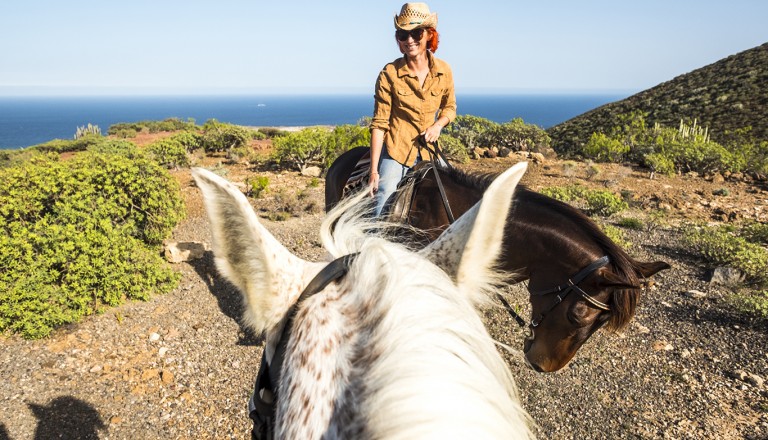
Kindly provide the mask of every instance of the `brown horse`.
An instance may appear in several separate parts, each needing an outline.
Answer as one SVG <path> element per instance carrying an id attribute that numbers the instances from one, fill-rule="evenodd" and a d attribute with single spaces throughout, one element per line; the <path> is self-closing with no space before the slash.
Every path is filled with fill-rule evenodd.
<path id="1" fill-rule="evenodd" d="M 518 185 L 514 197 L 512 211 L 507 219 L 503 246 L 502 269 L 514 275 L 513 282 L 529 281 L 528 286 L 532 308 L 531 334 L 527 337 L 524 346 L 526 359 L 534 370 L 545 372 L 556 371 L 565 366 L 589 337 L 604 325 L 615 330 L 625 327 L 634 315 L 644 279 L 671 266 L 662 261 L 650 262 L 636 261 L 612 241 L 582 212 L 566 204 Z M 414 168 L 417 177 L 411 177 L 413 186 L 394 195 L 389 204 L 389 213 L 424 231 L 428 240 L 434 240 L 449 222 L 433 171 L 418 173 L 432 164 L 423 161 Z M 458 217 L 477 202 L 493 179 L 493 175 L 472 175 L 451 167 L 438 169 L 452 213 Z M 326 207 L 334 206 L 341 197 L 344 184 L 354 165 L 365 152 L 365 147 L 358 147 L 340 156 L 329 169 L 326 178 Z"/>

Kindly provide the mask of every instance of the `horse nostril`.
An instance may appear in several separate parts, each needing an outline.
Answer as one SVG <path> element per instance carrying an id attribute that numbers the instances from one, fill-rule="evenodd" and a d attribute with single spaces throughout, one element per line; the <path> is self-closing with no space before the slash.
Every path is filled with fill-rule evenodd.
<path id="1" fill-rule="evenodd" d="M 526 338 L 524 341 L 524 348 L 523 352 L 526 353 L 530 350 L 534 341 L 534 339 L 532 338 Z"/>

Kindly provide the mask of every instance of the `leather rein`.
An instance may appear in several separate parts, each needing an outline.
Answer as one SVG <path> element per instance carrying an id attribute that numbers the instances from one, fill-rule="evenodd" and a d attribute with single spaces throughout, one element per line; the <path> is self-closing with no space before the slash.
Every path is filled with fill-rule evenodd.
<path id="1" fill-rule="evenodd" d="M 324 267 L 309 283 L 287 313 L 287 319 L 279 340 L 271 363 L 267 361 L 266 350 L 263 354 L 260 367 L 257 375 L 254 392 L 249 403 L 249 417 L 255 422 L 252 434 L 252 439 L 270 439 L 274 438 L 275 408 L 277 400 L 280 373 L 284 362 L 291 329 L 299 306 L 308 298 L 322 291 L 331 283 L 342 279 L 348 272 L 351 264 L 359 253 L 352 253 L 336 259 Z"/>

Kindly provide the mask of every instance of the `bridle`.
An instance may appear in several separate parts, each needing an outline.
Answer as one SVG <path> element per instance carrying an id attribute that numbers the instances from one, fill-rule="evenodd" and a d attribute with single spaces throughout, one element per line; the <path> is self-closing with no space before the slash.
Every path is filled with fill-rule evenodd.
<path id="1" fill-rule="evenodd" d="M 322 291 L 331 283 L 339 280 L 347 274 L 350 266 L 359 253 L 352 253 L 336 259 L 324 267 L 310 282 L 305 288 L 297 300 L 288 311 L 286 322 L 277 344 L 274 356 L 271 363 L 267 361 L 266 352 L 262 355 L 261 364 L 257 375 L 254 392 L 249 403 L 249 417 L 255 422 L 252 434 L 252 439 L 274 439 L 275 409 L 278 392 L 280 373 L 285 357 L 291 329 L 299 306 L 311 296 Z"/>
<path id="2" fill-rule="evenodd" d="M 533 292 L 529 291 L 530 295 L 535 296 L 542 296 L 550 294 L 557 294 L 554 302 L 545 310 L 539 314 L 539 316 L 532 320 L 529 326 L 533 329 L 539 326 L 547 314 L 557 307 L 571 292 L 575 291 L 582 296 L 582 298 L 595 307 L 604 311 L 610 311 L 610 307 L 606 304 L 596 299 L 585 292 L 578 284 L 595 271 L 607 265 L 610 261 L 608 256 L 603 256 L 582 269 L 578 272 L 565 283 L 544 291 Z"/>

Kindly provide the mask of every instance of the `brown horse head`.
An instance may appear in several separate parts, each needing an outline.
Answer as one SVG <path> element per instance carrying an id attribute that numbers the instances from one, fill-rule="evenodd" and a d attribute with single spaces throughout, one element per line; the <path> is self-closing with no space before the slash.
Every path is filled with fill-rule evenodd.
<path id="1" fill-rule="evenodd" d="M 627 325 L 635 313 L 643 280 L 670 266 L 662 261 L 646 263 L 636 261 L 605 235 L 595 223 L 579 210 L 564 203 L 518 185 L 513 199 L 514 204 L 506 223 L 503 247 L 505 251 L 499 264 L 518 282 L 528 279 L 533 318 L 536 325 L 524 346 L 527 361 L 536 371 L 548 372 L 555 371 L 567 365 L 581 346 L 602 326 L 616 331 Z M 405 221 L 426 233 L 419 237 L 432 240 L 447 226 L 448 220 L 433 173 L 425 173 L 413 182 L 414 188 L 397 193 L 398 198 L 410 192 L 408 201 L 396 200 L 392 204 L 405 204 Z M 480 199 L 484 190 L 495 176 L 491 174 L 468 174 L 454 168 L 439 168 L 441 179 L 453 213 L 458 216 Z M 588 271 L 578 283 L 567 290 L 569 280 L 603 256 L 606 263 Z M 534 294 L 541 291 L 552 293 L 541 295 Z M 544 313 L 547 319 L 538 319 Z"/>
<path id="2" fill-rule="evenodd" d="M 563 284 L 561 290 L 541 295 L 531 293 L 532 314 L 531 331 L 524 344 L 525 358 L 530 367 L 540 372 L 552 372 L 563 368 L 574 356 L 579 349 L 596 331 L 604 326 L 611 330 L 619 330 L 627 326 L 634 315 L 640 294 L 642 290 L 641 279 L 649 277 L 661 270 L 670 268 L 668 264 L 663 262 L 641 263 L 628 258 L 623 261 L 596 269 L 581 281 L 572 280 L 575 285 Z M 632 271 L 622 274 L 620 268 L 630 266 Z"/>

